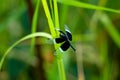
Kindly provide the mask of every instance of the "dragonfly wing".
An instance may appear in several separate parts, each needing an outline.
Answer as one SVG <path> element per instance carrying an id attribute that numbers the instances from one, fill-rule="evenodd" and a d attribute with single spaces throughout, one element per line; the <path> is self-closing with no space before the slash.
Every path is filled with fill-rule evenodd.
<path id="1" fill-rule="evenodd" d="M 61 37 L 59 38 L 55 38 L 55 42 L 57 43 L 61 43 L 65 41 L 65 39 Z"/>
<path id="2" fill-rule="evenodd" d="M 70 46 L 70 45 L 69 41 L 65 41 L 60 47 L 63 51 L 66 51 Z"/>
<path id="3" fill-rule="evenodd" d="M 72 34 L 67 26 L 65 24 L 64 29 L 65 27 L 65 31 L 69 40 L 72 41 Z"/>

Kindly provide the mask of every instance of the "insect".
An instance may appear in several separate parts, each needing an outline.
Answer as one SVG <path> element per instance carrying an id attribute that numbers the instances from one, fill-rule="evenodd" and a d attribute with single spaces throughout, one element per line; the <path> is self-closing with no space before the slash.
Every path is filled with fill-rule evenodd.
<path id="1" fill-rule="evenodd" d="M 58 30 L 60 33 L 60 37 L 59 38 L 55 38 L 55 42 L 59 44 L 59 43 L 63 43 L 62 44 L 60 47 L 61 50 L 64 51 L 68 50 L 69 46 L 70 47 L 75 51 L 77 50 L 71 45 L 70 41 L 72 41 L 72 34 L 69 30 L 67 26 L 65 25 L 64 27 L 65 31 L 66 32 L 64 32 L 60 30 Z"/>

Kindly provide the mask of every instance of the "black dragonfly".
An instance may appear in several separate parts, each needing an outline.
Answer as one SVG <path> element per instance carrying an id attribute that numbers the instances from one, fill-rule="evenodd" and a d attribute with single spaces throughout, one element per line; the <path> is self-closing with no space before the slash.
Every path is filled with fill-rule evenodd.
<path id="1" fill-rule="evenodd" d="M 75 51 L 77 50 L 71 45 L 70 41 L 72 41 L 72 34 L 66 25 L 64 26 L 65 32 L 64 32 L 61 30 L 56 29 L 60 32 L 60 37 L 59 38 L 55 38 L 55 42 L 59 44 L 59 43 L 63 43 L 62 44 L 60 47 L 61 50 L 64 51 L 68 50 L 69 46 L 70 47 Z"/>

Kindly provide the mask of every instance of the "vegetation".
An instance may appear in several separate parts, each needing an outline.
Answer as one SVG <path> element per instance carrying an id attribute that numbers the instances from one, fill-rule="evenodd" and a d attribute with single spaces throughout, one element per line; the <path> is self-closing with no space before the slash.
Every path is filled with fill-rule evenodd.
<path id="1" fill-rule="evenodd" d="M 120 78 L 120 68 L 119 70 L 120 64 L 119 60 L 120 52 L 120 27 L 119 21 L 120 19 L 119 0 L 114 1 L 112 0 L 73 0 L 18 0 L 20 1 L 14 0 L 10 1 L 2 0 L 0 2 L 0 36 L 1 34 L 0 43 L 0 80 L 119 80 Z M 64 25 L 66 25 L 71 29 L 73 40 L 72 38 L 71 44 L 77 49 L 75 53 L 70 47 L 66 52 L 61 52 L 59 49 L 62 43 L 58 44 L 54 43 L 54 39 L 58 37 L 60 33 L 57 29 L 64 31 Z"/>

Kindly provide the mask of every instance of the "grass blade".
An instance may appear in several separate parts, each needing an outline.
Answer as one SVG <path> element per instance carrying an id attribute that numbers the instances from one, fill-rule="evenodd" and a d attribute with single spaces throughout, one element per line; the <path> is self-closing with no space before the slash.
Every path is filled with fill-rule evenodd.
<path id="1" fill-rule="evenodd" d="M 35 37 L 39 36 L 40 37 L 45 37 L 51 39 L 52 39 L 52 36 L 50 34 L 42 32 L 38 32 L 36 33 L 30 34 L 22 38 L 16 42 L 10 47 L 7 49 L 2 58 L 0 62 L 0 70 L 1 70 L 3 63 L 7 55 L 16 45 L 25 40 Z"/>
<path id="2" fill-rule="evenodd" d="M 34 15 L 33 14 L 32 25 L 32 33 L 35 33 L 36 31 L 37 25 L 38 13 L 40 4 L 40 0 L 37 0 L 37 3 Z M 35 38 L 32 38 L 31 43 L 31 50 L 30 48 L 32 54 L 33 51 L 35 42 Z"/>
<path id="3" fill-rule="evenodd" d="M 55 14 L 54 12 L 55 16 L 55 26 L 54 28 L 54 26 L 53 21 L 51 17 L 50 12 L 48 8 L 48 6 L 46 0 L 42 0 L 43 7 L 47 18 L 50 30 L 51 33 L 54 39 L 55 38 L 57 37 L 56 33 L 57 34 L 55 31 L 55 28 L 56 27 L 57 28 L 59 29 L 59 22 L 58 13 L 57 2 L 58 1 L 54 0 L 54 10 Z M 57 60 L 59 72 L 61 80 L 66 80 L 64 68 L 62 57 L 61 53 L 56 49 L 59 47 L 57 44 L 54 44 L 54 46 L 57 51 L 56 50 L 57 56 Z"/>
<path id="4" fill-rule="evenodd" d="M 57 1 L 56 0 L 52 0 L 54 1 L 54 7 L 55 19 L 55 26 L 58 30 L 60 28 L 59 25 L 59 19 L 58 12 Z"/>
<path id="5" fill-rule="evenodd" d="M 108 32 L 109 34 L 112 38 L 116 44 L 116 46 L 117 44 L 120 49 L 120 36 L 119 32 L 115 29 L 115 27 L 107 16 L 106 14 L 102 14 L 100 17 L 100 19 L 104 26 Z"/>
<path id="6" fill-rule="evenodd" d="M 61 80 L 66 80 L 66 78 L 65 74 L 63 61 L 62 57 L 61 57 L 57 59 L 58 67 Z M 57 1 L 55 0 L 53 0 L 54 4 L 54 8 L 55 20 L 55 27 L 58 29 L 60 29 L 59 22 L 58 10 Z M 58 57 L 61 56 L 61 53 L 58 49 L 57 53 Z M 57 47 L 59 47 L 59 45 L 54 45 Z M 59 34 L 57 31 L 57 36 Z"/>
<path id="7" fill-rule="evenodd" d="M 96 6 L 91 4 L 85 3 L 75 0 L 57 0 L 58 2 L 64 4 L 76 7 L 87 8 L 88 9 L 101 10 L 107 11 L 111 12 L 120 13 L 120 11 L 118 10 L 108 8 L 99 6 Z"/>
<path id="8" fill-rule="evenodd" d="M 54 39 L 56 36 L 56 32 L 55 31 L 53 22 L 51 17 L 50 12 L 48 8 L 48 6 L 46 0 L 42 0 L 43 7 L 47 18 L 50 30 L 51 33 Z"/>

